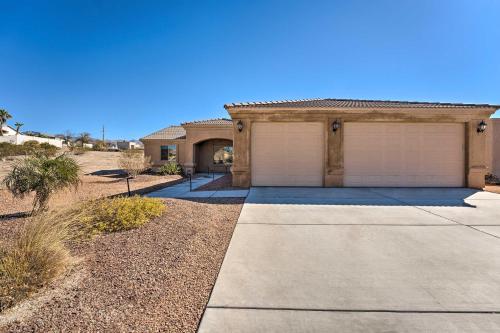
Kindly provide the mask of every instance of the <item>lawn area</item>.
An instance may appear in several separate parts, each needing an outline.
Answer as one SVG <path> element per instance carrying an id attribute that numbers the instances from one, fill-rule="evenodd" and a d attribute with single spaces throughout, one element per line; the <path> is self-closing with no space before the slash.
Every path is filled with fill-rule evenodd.
<path id="1" fill-rule="evenodd" d="M 71 253 L 80 260 L 68 273 L 29 299 L 0 315 L 0 332 L 113 331 L 146 331 L 194 332 L 213 286 L 242 206 L 243 199 L 215 199 L 194 201 L 166 199 L 167 210 L 162 216 L 137 229 L 98 236 L 92 240 L 70 244 Z M 7 240 L 22 219 L 13 218 L 0 220 L 0 241 Z"/>

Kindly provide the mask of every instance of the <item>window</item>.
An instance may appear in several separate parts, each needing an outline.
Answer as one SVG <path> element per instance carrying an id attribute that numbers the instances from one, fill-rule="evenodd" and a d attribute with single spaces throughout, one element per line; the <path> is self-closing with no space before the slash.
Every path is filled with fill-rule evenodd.
<path id="1" fill-rule="evenodd" d="M 233 160 L 233 147 L 231 146 L 218 146 L 214 145 L 214 152 L 213 163 L 216 164 L 232 164 Z"/>
<path id="2" fill-rule="evenodd" d="M 168 145 L 164 146 L 161 146 L 161 160 L 172 161 L 176 161 L 176 145 Z"/>

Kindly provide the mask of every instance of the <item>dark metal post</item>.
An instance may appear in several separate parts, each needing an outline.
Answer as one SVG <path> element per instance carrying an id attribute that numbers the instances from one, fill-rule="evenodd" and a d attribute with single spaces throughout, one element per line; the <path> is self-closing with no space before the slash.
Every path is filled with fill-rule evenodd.
<path id="1" fill-rule="evenodd" d="M 130 179 L 133 177 L 128 177 L 126 179 L 127 183 L 128 195 L 130 198 L 131 194 L 129 180 Z"/>
<path id="2" fill-rule="evenodd" d="M 188 174 L 189 178 L 190 188 L 190 193 L 192 190 L 192 178 L 191 174 Z"/>

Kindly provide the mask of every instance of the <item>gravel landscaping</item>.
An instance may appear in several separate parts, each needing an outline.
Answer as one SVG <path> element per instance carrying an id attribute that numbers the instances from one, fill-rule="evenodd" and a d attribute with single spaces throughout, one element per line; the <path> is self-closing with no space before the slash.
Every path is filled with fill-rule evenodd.
<path id="1" fill-rule="evenodd" d="M 188 200 L 166 199 L 167 210 L 165 214 L 138 229 L 100 236 L 91 241 L 71 245 L 72 252 L 79 260 L 67 275 L 30 299 L 0 315 L 0 332 L 50 332 L 59 331 L 94 332 L 98 331 L 129 332 L 195 332 L 226 251 L 244 199 L 214 199 Z M 0 241 L 8 239 L 11 230 L 19 225 L 22 219 L 14 218 L 0 220 Z"/>
<path id="2" fill-rule="evenodd" d="M 80 177 L 82 182 L 76 191 L 72 190 L 68 190 L 55 194 L 48 205 L 52 208 L 56 208 L 69 205 L 73 203 L 120 194 L 127 194 L 127 183 L 125 178 L 120 178 L 103 176 L 84 175 Z M 130 181 L 130 185 L 131 191 L 137 191 L 139 192 L 155 190 L 175 184 L 183 180 L 182 176 L 174 175 L 161 176 L 157 175 L 140 175 Z M 22 199 L 15 199 L 7 189 L 0 189 L 0 218 L 4 215 L 20 214 L 31 211 L 33 197 L 31 195 Z"/>

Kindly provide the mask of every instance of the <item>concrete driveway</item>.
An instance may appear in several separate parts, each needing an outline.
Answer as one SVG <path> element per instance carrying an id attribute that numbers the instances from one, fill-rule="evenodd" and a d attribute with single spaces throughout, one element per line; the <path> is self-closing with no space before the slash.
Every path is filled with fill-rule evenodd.
<path id="1" fill-rule="evenodd" d="M 198 332 L 464 332 L 500 332 L 500 194 L 463 189 L 402 189 L 366 188 L 361 189 L 295 188 L 252 188 L 244 206 Z"/>

